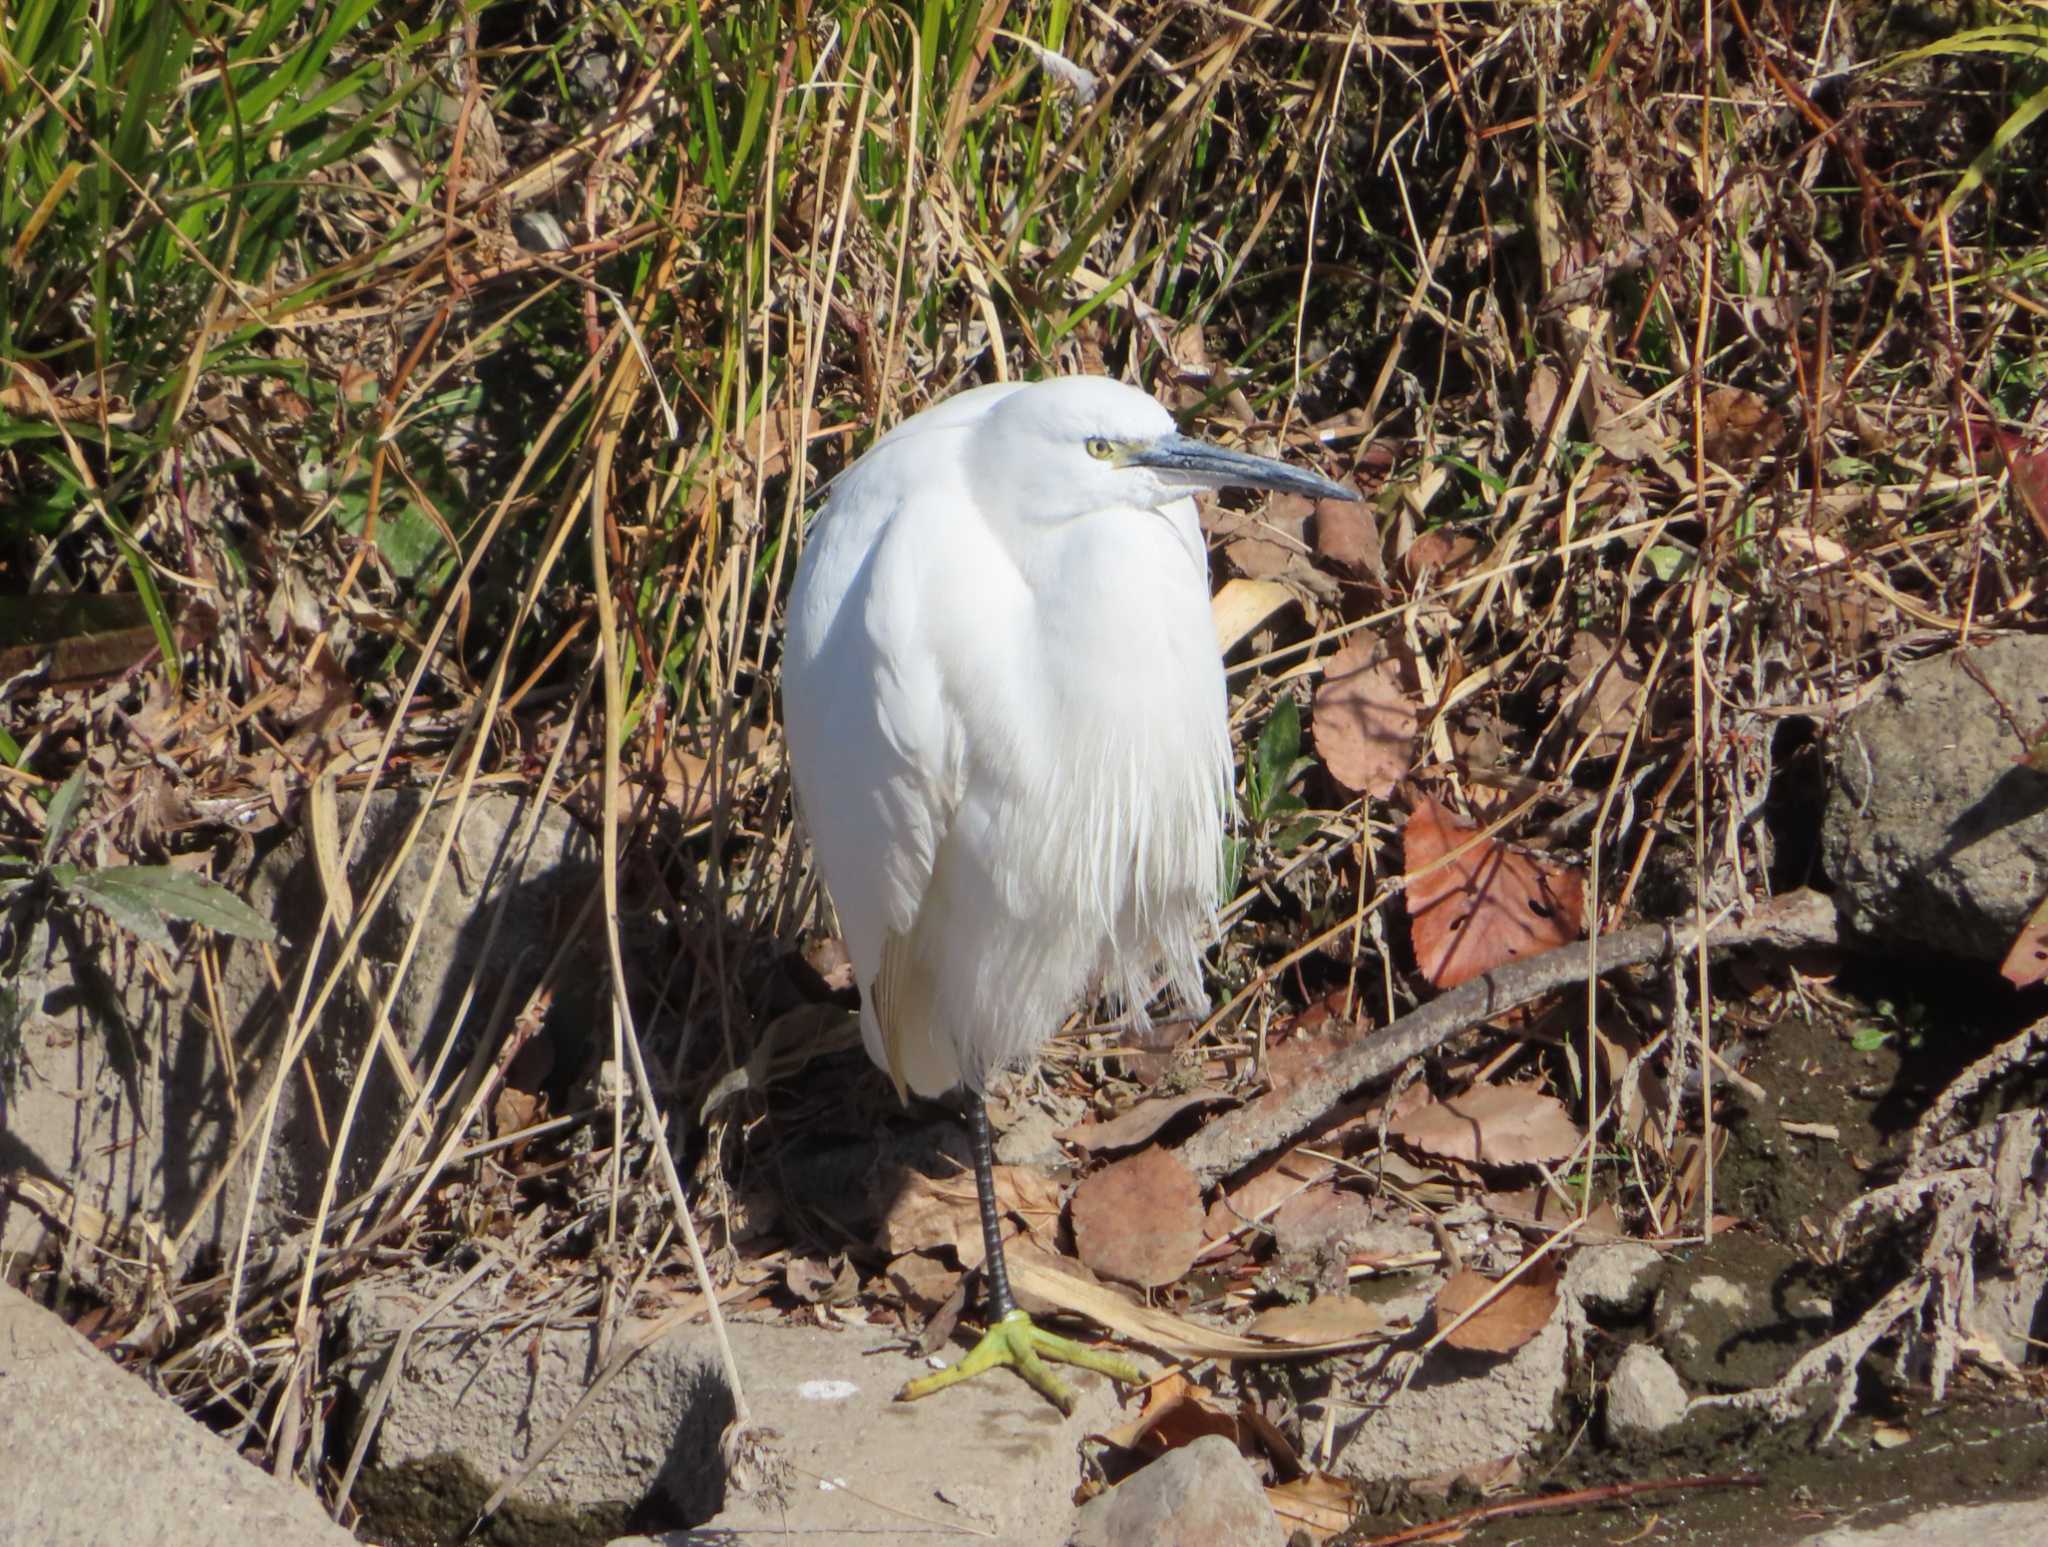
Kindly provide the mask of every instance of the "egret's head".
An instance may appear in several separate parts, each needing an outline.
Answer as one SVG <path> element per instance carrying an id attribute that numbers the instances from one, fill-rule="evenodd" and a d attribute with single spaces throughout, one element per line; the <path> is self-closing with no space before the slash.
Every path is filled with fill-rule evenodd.
<path id="1" fill-rule="evenodd" d="M 1227 449 L 1179 434 L 1173 416 L 1147 393 L 1104 377 L 1087 376 L 1045 380 L 1004 397 L 977 426 L 967 452 L 967 471 L 987 505 L 1026 521 L 1060 522 L 1110 507 L 1157 508 L 1202 490 L 1245 487 L 1295 492 L 1314 498 L 1357 499 L 1354 492 L 1280 462 Z"/>

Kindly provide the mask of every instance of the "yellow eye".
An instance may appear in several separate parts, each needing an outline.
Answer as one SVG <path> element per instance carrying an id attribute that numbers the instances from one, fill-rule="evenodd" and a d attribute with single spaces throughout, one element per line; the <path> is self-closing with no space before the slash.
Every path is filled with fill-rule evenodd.
<path id="1" fill-rule="evenodd" d="M 1099 460 L 1108 460 L 1113 456 L 1114 447 L 1108 439 L 1097 436 L 1088 438 L 1085 443 L 1085 449 L 1090 457 Z"/>

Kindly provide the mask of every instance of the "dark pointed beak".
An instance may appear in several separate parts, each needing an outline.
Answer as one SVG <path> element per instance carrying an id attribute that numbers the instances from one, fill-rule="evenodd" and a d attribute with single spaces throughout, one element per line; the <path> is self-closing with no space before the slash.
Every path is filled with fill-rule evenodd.
<path id="1" fill-rule="evenodd" d="M 1315 499 L 1359 500 L 1358 493 L 1316 475 L 1274 460 L 1225 448 L 1176 434 L 1128 452 L 1123 465 L 1144 467 L 1180 475 L 1191 484 L 1210 488 L 1245 487 L 1292 493 Z"/>

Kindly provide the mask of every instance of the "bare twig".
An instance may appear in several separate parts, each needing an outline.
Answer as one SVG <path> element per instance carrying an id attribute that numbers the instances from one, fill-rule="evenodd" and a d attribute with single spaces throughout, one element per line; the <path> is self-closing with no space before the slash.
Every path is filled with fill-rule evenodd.
<path id="1" fill-rule="evenodd" d="M 1256 1101 L 1209 1124 L 1180 1151 L 1181 1159 L 1204 1186 L 1219 1180 L 1309 1132 L 1358 1087 L 1388 1074 L 1483 1020 L 1529 1002 L 1558 987 L 1582 981 L 1590 970 L 1600 973 L 1668 958 L 1692 947 L 1698 936 L 1679 924 L 1651 924 L 1607 935 L 1593 954 L 1575 942 L 1501 968 L 1467 982 L 1376 1033 L 1363 1036 L 1279 1098 Z M 1787 948 L 1829 943 L 1838 937 L 1833 903 L 1819 893 L 1803 890 L 1785 895 L 1745 920 L 1721 922 L 1706 931 L 1704 942 L 1710 952 L 1755 944 Z"/>

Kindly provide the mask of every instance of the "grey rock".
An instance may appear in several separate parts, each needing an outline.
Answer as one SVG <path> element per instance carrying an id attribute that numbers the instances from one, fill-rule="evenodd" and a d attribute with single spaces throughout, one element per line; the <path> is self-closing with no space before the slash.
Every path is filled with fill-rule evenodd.
<path id="1" fill-rule="evenodd" d="M 1537 1335 L 1506 1359 L 1439 1347 L 1409 1385 L 1389 1392 L 1384 1365 L 1372 1379 L 1347 1384 L 1347 1393 L 1364 1408 L 1364 1416 L 1339 1429 L 1340 1446 L 1334 1470 L 1365 1484 L 1443 1477 L 1519 1454 L 1552 1428 L 1557 1401 L 1566 1389 L 1570 1318 L 1561 1309 Z"/>
<path id="2" fill-rule="evenodd" d="M 314 1495 L 251 1466 L 229 1446 L 107 1359 L 63 1322 L 5 1284 L 0 1284 L 0 1530 L 0 1542 L 47 1547 L 210 1547 L 229 1542 L 261 1542 L 266 1547 L 350 1547 L 355 1538 L 330 1520 Z"/>
<path id="3" fill-rule="evenodd" d="M 1910 664 L 1891 674 L 1880 694 L 1848 716 L 1833 742 L 1831 783 L 1823 823 L 1823 861 L 1846 919 L 1864 934 L 1980 960 L 2001 960 L 2021 923 L 2048 891 L 2048 776 L 2017 763 L 2025 748 L 2013 725 L 2028 735 L 2048 720 L 2048 637 L 2015 636 Z"/>
<path id="4" fill-rule="evenodd" d="M 1665 1258 L 1657 1249 L 1644 1243 L 1627 1241 L 1584 1247 L 1572 1255 L 1565 1269 L 1561 1287 L 1592 1316 L 1619 1319 L 1638 1315 L 1647 1307 L 1665 1271 Z"/>
<path id="5" fill-rule="evenodd" d="M 190 963 L 163 955 L 170 982 L 157 982 L 125 944 L 104 950 L 77 930 L 39 928 L 15 987 L 25 1008 L 19 1056 L 0 1089 L 0 1172 L 17 1169 L 66 1191 L 125 1231 L 145 1222 L 177 1235 L 214 1193 L 175 1267 L 183 1273 L 200 1251 L 229 1249 L 241 1224 L 251 1170 L 247 1155 L 218 1190 L 236 1135 L 236 1097 L 250 1122 L 272 1079 L 302 953 L 320 926 L 324 894 L 303 837 L 293 838 L 259 864 L 246 900 L 281 932 L 273 951 L 287 985 L 280 995 L 261 951 L 244 941 L 228 946 L 218 991 L 221 1015 L 242 1084 L 232 1092 L 220 1056 L 223 1038 Z M 297 1076 L 285 1083 L 272 1153 L 262 1171 L 254 1217 L 257 1240 L 313 1212 L 331 1158 L 321 1121 L 338 1118 L 365 1050 L 371 1018 L 363 990 L 380 991 L 394 976 L 415 920 L 421 932 L 390 1013 L 398 1044 L 418 1068 L 454 1037 L 442 1083 L 461 1079 L 487 1024 L 518 1013 L 596 876 L 595 850 L 574 821 L 557 807 L 543 810 L 532 843 L 520 846 L 524 803 L 495 792 L 474 796 L 453 839 L 449 862 L 431 896 L 425 881 L 453 808 L 436 808 L 362 946 L 363 975 L 333 997 L 306 1047 L 305 1064 L 320 1091 L 318 1113 Z M 345 1201 L 374 1177 L 406 1112 L 396 1079 L 382 1061 L 372 1067 L 337 1193 Z M 360 899 L 424 802 L 422 791 L 396 790 L 374 795 L 351 888 Z M 567 1049 L 592 1022 L 597 971 L 572 970 L 545 1023 Z M 0 1190 L 0 1252 L 35 1252 L 50 1230 L 43 1213 Z M 476 964 L 488 960 L 472 1003 L 461 1003 Z M 511 900 L 492 939 L 492 913 L 500 896 Z M 342 802 L 344 835 L 355 806 Z"/>
<path id="6" fill-rule="evenodd" d="M 171 1006 L 191 1001 L 191 970 L 173 965 L 169 991 L 155 984 L 132 946 L 103 947 L 59 916 L 33 926 L 13 988 L 23 1013 L 19 1042 L 0 1078 L 0 1174 L 15 1170 L 49 1187 L 0 1192 L 0 1254 L 37 1254 L 74 1199 L 126 1231 L 143 1221 L 176 1223 L 189 1213 L 200 1187 L 224 1153 L 230 1113 L 204 1024 L 195 1016 L 174 1017 Z"/>
<path id="7" fill-rule="evenodd" d="M 1618 1442 L 1659 1434 L 1680 1424 L 1688 1413 L 1688 1395 L 1675 1370 L 1652 1345 L 1637 1342 L 1624 1352 L 1607 1385 L 1606 1423 L 1610 1438 Z"/>
<path id="8" fill-rule="evenodd" d="M 356 1491 L 373 1528 L 417 1537 L 459 1537 L 485 1496 L 520 1472 L 559 1429 L 561 1441 L 510 1495 L 508 1524 L 556 1541 L 603 1539 L 648 1516 L 677 1524 L 640 1542 L 731 1544 L 808 1533 L 815 1539 L 886 1540 L 909 1519 L 1025 1547 L 1057 1547 L 1071 1520 L 1081 1438 L 1114 1422 L 1118 1401 L 1107 1380 L 1063 1371 L 1080 1400 L 1068 1419 L 1017 1379 L 997 1371 L 914 1404 L 894 1403 L 895 1390 L 925 1368 L 872 1331 L 734 1324 L 729 1327 L 754 1426 L 774 1431 L 773 1449 L 793 1468 L 784 1496 L 727 1496 L 719 1440 L 735 1411 L 709 1329 L 691 1324 L 661 1332 L 622 1364 L 572 1418 L 600 1368 L 593 1331 L 531 1327 L 485 1286 L 466 1292 L 448 1317 L 414 1331 Z M 450 1286 L 439 1280 L 364 1289 L 351 1298 L 342 1327 L 350 1349 L 338 1368 L 352 1392 L 350 1429 L 360 1426 L 403 1334 Z M 651 1329 L 628 1324 L 617 1347 L 633 1348 Z"/>
<path id="9" fill-rule="evenodd" d="M 2048 1501 L 1946 1507 L 1880 1526 L 1841 1525 L 1802 1539 L 1798 1547 L 2031 1547 L 2048 1540 Z"/>
<path id="10" fill-rule="evenodd" d="M 696 1531 L 669 1538 L 680 1547 L 801 1540 L 863 1542 L 910 1540 L 911 1525 L 933 1538 L 986 1539 L 1013 1547 L 1059 1547 L 1072 1521 L 1083 1439 L 1117 1423 L 1121 1400 L 1111 1382 L 1097 1375 L 1063 1366 L 1058 1373 L 1076 1395 L 1075 1413 L 1068 1418 L 1010 1372 L 994 1371 L 910 1404 L 893 1400 L 902 1383 L 929 1370 L 877 1331 L 741 1326 L 732 1329 L 754 1422 L 773 1430 L 794 1477 L 783 1502 L 757 1494 L 737 1498 Z"/>
<path id="11" fill-rule="evenodd" d="M 487 1071 L 471 1064 L 479 1045 L 521 1013 L 597 878 L 598 853 L 587 833 L 560 807 L 543 807 L 530 840 L 524 835 L 529 803 L 506 793 L 474 794 L 456 825 L 452 802 L 426 809 L 425 791 L 398 788 L 372 794 L 350 886 L 360 904 L 422 814 L 418 835 L 361 943 L 360 963 L 329 1003 L 308 1041 L 304 1059 L 318 1092 L 317 1107 L 301 1079 L 288 1080 L 254 1215 L 259 1235 L 313 1213 L 333 1157 L 326 1129 L 346 1106 L 359 1068 L 369 1065 L 335 1194 L 344 1201 L 370 1185 L 398 1138 L 409 1106 L 389 1061 L 373 1047 L 373 1003 L 396 981 L 389 1014 L 397 1046 L 416 1071 L 440 1070 L 439 1084 L 457 1088 L 444 1105 L 459 1109 L 466 1086 Z M 320 928 L 326 894 L 303 834 L 265 859 L 251 887 L 250 903 L 275 921 L 284 940 L 287 994 L 278 995 L 259 956 L 238 947 L 223 978 L 239 1025 L 235 1046 L 265 1054 L 255 1093 L 267 1091 L 296 980 L 295 965 Z M 592 938 L 566 941 L 573 962 L 543 1023 L 558 1059 L 580 1060 L 602 980 Z M 206 1244 L 229 1245 L 240 1218 L 240 1188 L 200 1233 Z M 338 827 L 345 842 L 359 802 L 342 800 Z M 444 841 L 450 853 L 436 880 L 432 872 Z"/>
<path id="12" fill-rule="evenodd" d="M 520 1475 L 566 1423 L 563 1439 L 513 1488 L 504 1512 L 516 1526 L 575 1540 L 618 1530 L 643 1507 L 682 1521 L 707 1519 L 724 1501 L 716 1441 L 735 1410 L 712 1344 L 699 1333 L 660 1340 L 617 1369 L 573 1424 L 569 1414 L 604 1369 L 592 1331 L 530 1325 L 520 1312 L 502 1309 L 498 1284 L 488 1279 L 437 1312 L 452 1284 L 439 1275 L 421 1275 L 411 1283 L 369 1282 L 350 1292 L 339 1321 L 345 1353 L 335 1370 L 354 1395 L 346 1427 L 349 1445 L 374 1418 L 374 1443 L 353 1497 L 377 1530 L 412 1539 L 458 1538 L 496 1488 Z M 646 1328 L 629 1326 L 619 1334 L 622 1349 Z"/>
<path id="13" fill-rule="evenodd" d="M 1207 1435 L 1166 1453 L 1117 1486 L 1089 1501 L 1077 1514 L 1070 1540 L 1073 1547 L 1282 1547 L 1286 1535 L 1255 1473 L 1232 1442 L 1218 1435 Z"/>

